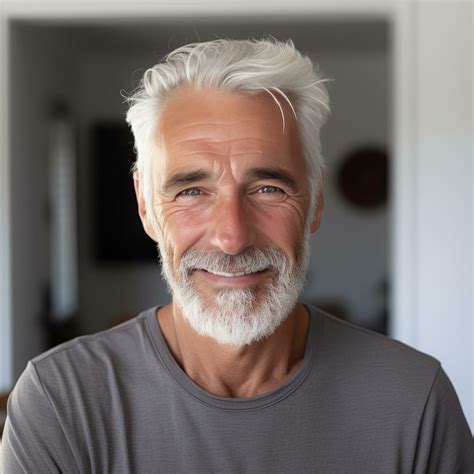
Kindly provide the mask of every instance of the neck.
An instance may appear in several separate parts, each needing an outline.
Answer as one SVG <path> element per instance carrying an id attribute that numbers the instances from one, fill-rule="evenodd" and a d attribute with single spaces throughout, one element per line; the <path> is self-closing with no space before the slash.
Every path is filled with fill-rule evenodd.
<path id="1" fill-rule="evenodd" d="M 246 346 L 235 346 L 221 344 L 209 337 L 199 335 L 188 323 L 174 302 L 158 311 L 157 316 L 162 332 L 169 349 L 176 361 L 190 378 L 202 388 L 212 394 L 227 397 L 251 397 L 273 390 L 283 383 L 297 371 L 304 357 L 309 321 L 309 316 L 305 307 L 299 304 L 271 336 Z"/>

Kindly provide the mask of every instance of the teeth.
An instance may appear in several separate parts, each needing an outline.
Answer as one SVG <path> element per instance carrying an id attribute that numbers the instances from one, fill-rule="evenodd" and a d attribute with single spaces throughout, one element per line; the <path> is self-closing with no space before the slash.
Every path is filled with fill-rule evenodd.
<path id="1" fill-rule="evenodd" d="M 215 275 L 227 277 L 237 277 L 251 274 L 256 273 L 258 273 L 265 270 L 267 268 L 252 270 L 254 271 L 240 272 L 226 272 L 212 271 L 206 268 L 201 268 L 201 270 L 203 270 L 209 273 L 211 273 Z"/>
<path id="2" fill-rule="evenodd" d="M 213 272 L 209 271 L 209 273 L 210 273 L 221 276 L 230 277 L 236 277 L 246 275 L 246 273 L 244 272 L 233 273 L 217 272 Z"/>

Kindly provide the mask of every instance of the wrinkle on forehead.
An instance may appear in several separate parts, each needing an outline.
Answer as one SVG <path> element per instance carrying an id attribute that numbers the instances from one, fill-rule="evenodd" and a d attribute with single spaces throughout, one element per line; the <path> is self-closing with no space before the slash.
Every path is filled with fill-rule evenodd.
<path id="1" fill-rule="evenodd" d="M 171 128 L 178 132 L 193 133 L 192 129 L 199 125 L 201 131 L 211 134 L 216 133 L 216 127 L 220 127 L 219 133 L 225 133 L 225 127 L 230 131 L 247 124 L 249 129 L 263 127 L 267 134 L 281 135 L 290 133 L 290 129 L 296 131 L 296 120 L 293 111 L 287 103 L 283 100 L 280 108 L 275 102 L 273 98 L 264 92 L 256 94 L 247 94 L 235 91 L 226 91 L 218 89 L 211 89 L 197 90 L 189 86 L 182 86 L 169 95 L 162 113 L 161 121 L 163 128 Z M 253 108 L 254 115 L 250 118 L 244 113 Z M 223 121 L 221 113 L 224 106 L 225 112 L 225 118 Z M 282 128 L 282 118 L 289 127 Z M 181 122 L 184 115 L 187 123 Z"/>
<path id="2" fill-rule="evenodd" d="M 219 176 L 227 176 L 229 172 L 236 177 L 238 164 L 243 160 L 248 163 L 265 160 L 266 156 L 275 163 L 279 162 L 286 167 L 301 167 L 301 150 L 295 119 L 290 112 L 287 117 L 287 125 L 284 133 L 281 126 L 281 114 L 269 95 L 248 95 L 215 90 L 205 91 L 187 90 L 180 93 L 175 93 L 167 102 L 163 111 L 155 143 L 160 151 L 159 156 L 161 174 L 200 164 L 205 167 L 211 167 Z"/>
<path id="3" fill-rule="evenodd" d="M 279 155 L 291 153 L 291 149 L 286 145 L 268 140 L 250 139 L 252 138 L 209 141 L 207 138 L 189 140 L 185 138 L 174 143 L 168 143 L 168 139 L 164 141 L 165 153 L 163 157 L 164 166 L 166 170 L 170 166 L 178 165 L 186 167 L 190 165 L 196 166 L 200 163 L 202 167 L 212 166 L 215 171 L 228 167 L 235 176 L 237 166 L 243 159 L 247 162 L 258 162 L 261 157 L 267 156 L 277 159 Z M 223 174 L 222 170 L 217 174 Z M 173 163 L 169 162 L 173 159 Z"/>
<path id="4" fill-rule="evenodd" d="M 274 122 L 261 120 L 246 120 L 236 121 L 231 124 L 223 121 L 219 122 L 209 123 L 203 117 L 201 120 L 197 120 L 192 124 L 184 126 L 177 124 L 176 125 L 169 121 L 164 123 L 157 138 L 158 142 L 164 142 L 168 145 L 175 145 L 189 143 L 193 145 L 205 140 L 208 143 L 222 143 L 243 141 L 248 142 L 271 144 L 284 141 L 283 133 L 279 130 L 276 133 Z"/>
<path id="5" fill-rule="evenodd" d="M 225 140 L 209 140 L 206 136 L 199 139 L 190 139 L 184 138 L 174 142 L 164 141 L 164 147 L 168 150 L 179 153 L 180 156 L 195 156 L 199 155 L 220 156 L 236 156 L 256 154 L 259 155 L 273 153 L 282 153 L 282 143 L 276 143 L 271 140 L 252 138 L 237 138 Z"/>
<path id="6" fill-rule="evenodd" d="M 245 120 L 241 119 L 230 122 L 228 121 L 225 122 L 221 121 L 213 121 L 215 122 L 207 121 L 198 121 L 195 123 L 190 123 L 192 124 L 178 126 L 178 131 L 185 131 L 189 129 L 194 128 L 197 124 L 201 126 L 215 127 L 216 126 L 223 126 L 232 127 L 238 124 L 245 123 L 251 123 L 256 121 L 254 120 Z"/>
<path id="7" fill-rule="evenodd" d="M 240 138 L 218 139 L 209 139 L 206 135 L 198 138 L 185 138 L 176 140 L 171 142 L 171 144 L 185 144 L 190 142 L 194 144 L 196 142 L 198 143 L 204 140 L 208 143 L 217 144 L 221 144 L 236 142 L 240 141 L 248 143 L 253 141 L 257 142 L 270 143 L 275 143 L 271 140 L 269 140 L 255 137 L 251 138 L 251 137 Z M 168 143 L 171 140 L 167 140 Z"/>

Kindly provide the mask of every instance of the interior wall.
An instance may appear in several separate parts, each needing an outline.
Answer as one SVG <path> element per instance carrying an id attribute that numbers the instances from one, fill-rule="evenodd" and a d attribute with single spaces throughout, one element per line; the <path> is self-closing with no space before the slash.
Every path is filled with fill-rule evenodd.
<path id="1" fill-rule="evenodd" d="M 473 110 L 474 20 L 474 3 L 458 2 L 451 6 L 434 2 L 418 5 L 419 27 L 419 60 L 417 64 L 416 103 L 418 109 L 417 136 L 417 176 L 416 231 L 413 240 L 417 250 L 413 270 L 420 282 L 416 302 L 417 317 L 414 332 L 417 348 L 438 358 L 455 386 L 466 415 L 474 432 L 474 357 L 472 336 L 474 331 L 473 224 L 473 143 L 474 127 Z M 446 43 L 445 38 L 451 38 L 450 43 Z"/>
<path id="2" fill-rule="evenodd" d="M 380 288 L 382 280 L 390 278 L 390 271 L 388 267 L 390 204 L 371 210 L 360 210 L 346 201 L 337 187 L 337 174 L 347 153 L 356 147 L 369 144 L 387 149 L 389 138 L 388 124 L 391 83 L 388 72 L 389 57 L 388 51 L 371 51 L 319 52 L 316 57 L 324 71 L 334 81 L 329 85 L 332 111 L 328 122 L 323 131 L 323 152 L 327 161 L 325 176 L 325 201 L 322 221 L 319 231 L 313 236 L 311 265 L 303 298 L 316 303 L 338 301 L 347 308 L 348 318 L 354 322 L 371 326 L 385 307 Z"/>
<path id="3" fill-rule="evenodd" d="M 9 108 L 9 80 L 8 73 L 9 26 L 6 18 L 0 15 L 0 111 L 3 111 L 4 119 L 0 118 L 0 300 L 3 304 L 0 304 L 0 391 L 5 392 L 10 389 L 12 377 L 12 332 L 11 309 L 11 247 L 10 230 L 11 226 L 10 199 L 10 188 L 9 135 L 9 121 L 5 119 Z"/>
<path id="4" fill-rule="evenodd" d="M 76 114 L 78 119 L 80 147 L 78 193 L 79 191 L 79 283 L 80 289 L 79 302 L 82 328 L 86 332 L 94 332 L 109 327 L 113 320 L 127 316 L 134 316 L 140 311 L 157 304 L 166 304 L 169 299 L 160 276 L 160 269 L 158 262 L 154 263 L 99 263 L 94 256 L 94 223 L 95 217 L 94 188 L 94 154 L 91 133 L 93 125 L 97 122 L 114 122 L 125 123 L 125 115 L 127 108 L 120 94 L 122 90 L 131 91 L 133 73 L 150 60 L 142 54 L 102 52 L 103 53 L 86 53 L 77 64 L 78 80 L 78 97 Z M 130 174 L 130 187 L 134 185 Z"/>
<path id="5" fill-rule="evenodd" d="M 11 99 L 10 132 L 11 165 L 10 174 L 12 294 L 12 329 L 13 375 L 15 381 L 24 368 L 28 360 L 44 350 L 44 330 L 41 323 L 41 316 L 44 309 L 44 294 L 49 272 L 49 242 L 47 222 L 48 170 L 48 118 L 52 100 L 62 96 L 69 96 L 74 86 L 68 65 L 68 57 L 62 54 L 67 48 L 53 33 L 33 30 L 26 25 L 14 24 L 11 29 L 10 72 L 10 95 Z"/>

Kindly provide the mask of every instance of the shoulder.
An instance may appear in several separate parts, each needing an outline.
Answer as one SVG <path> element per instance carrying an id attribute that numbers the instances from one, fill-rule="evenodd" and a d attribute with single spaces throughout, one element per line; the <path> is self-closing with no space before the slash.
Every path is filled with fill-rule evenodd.
<path id="1" fill-rule="evenodd" d="M 29 364 L 46 387 L 57 387 L 59 381 L 69 387 L 80 385 L 82 380 L 96 380 L 99 384 L 106 378 L 110 377 L 112 373 L 123 373 L 133 371 L 138 359 L 145 360 L 152 349 L 151 341 L 147 333 L 147 320 L 155 308 L 150 308 L 132 319 L 115 327 L 91 335 L 81 336 L 59 345 L 33 358 Z"/>
<path id="2" fill-rule="evenodd" d="M 336 413 L 342 413 L 348 420 L 353 406 L 364 415 L 364 424 L 374 432 L 384 433 L 400 446 L 400 452 L 413 453 L 414 463 L 413 472 L 474 472 L 474 444 L 471 433 L 454 388 L 439 361 L 435 358 L 401 342 L 346 322 L 315 308 L 311 308 L 312 317 L 320 334 L 316 336 L 316 370 L 320 378 L 319 390 L 324 391 L 331 403 L 338 403 Z"/>
<path id="3" fill-rule="evenodd" d="M 142 312 L 135 317 L 125 322 L 111 328 L 92 334 L 77 337 L 52 348 L 35 357 L 30 361 L 36 366 L 42 366 L 53 360 L 71 356 L 76 357 L 85 354 L 102 353 L 111 349 L 116 348 L 118 344 L 135 344 L 137 336 L 145 331 L 146 319 L 154 308 L 151 308 Z"/>
<path id="4" fill-rule="evenodd" d="M 383 361 L 401 364 L 415 364 L 415 366 L 427 366 L 436 372 L 440 364 L 437 359 L 410 346 L 404 343 L 384 335 L 356 325 L 343 320 L 329 314 L 317 308 L 313 307 L 311 309 L 313 317 L 319 321 L 325 338 L 329 339 L 332 344 L 337 344 L 339 349 L 345 353 L 354 356 L 363 358 L 368 357 L 373 360 L 375 355 L 383 355 Z"/>
<path id="5" fill-rule="evenodd" d="M 22 472 L 84 472 L 84 468 L 78 468 L 82 459 L 77 452 L 89 452 L 89 433 L 97 433 L 101 430 L 113 430 L 115 417 L 109 415 L 114 411 L 116 415 L 126 393 L 146 386 L 151 373 L 160 375 L 159 370 L 150 371 L 150 367 L 157 366 L 152 339 L 148 333 L 148 322 L 152 319 L 155 308 L 151 308 L 131 320 L 113 328 L 91 335 L 79 337 L 57 346 L 30 360 L 17 382 L 9 398 L 5 440 L 6 466 L 22 465 Z M 100 426 L 96 424 L 96 418 L 101 420 Z M 73 464 L 75 453 L 77 463 Z"/>
<path id="6" fill-rule="evenodd" d="M 312 316 L 315 320 L 320 332 L 316 337 L 317 350 L 321 359 L 333 374 L 338 374 L 346 380 L 367 387 L 372 387 L 377 394 L 381 391 L 392 394 L 405 392 L 404 398 L 408 400 L 411 393 L 414 397 L 427 396 L 435 380 L 441 365 L 437 359 L 399 341 L 342 320 L 313 307 Z"/>

